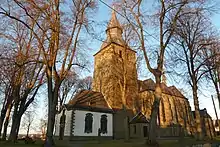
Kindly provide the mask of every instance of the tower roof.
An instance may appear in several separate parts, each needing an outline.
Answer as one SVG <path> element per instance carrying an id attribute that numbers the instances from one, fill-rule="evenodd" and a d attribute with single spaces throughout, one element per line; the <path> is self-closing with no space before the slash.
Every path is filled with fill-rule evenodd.
<path id="1" fill-rule="evenodd" d="M 126 44 L 122 37 L 123 30 L 117 18 L 115 10 L 113 10 L 111 16 L 111 18 L 109 22 L 106 30 L 107 38 L 104 42 L 101 47 L 101 49 L 103 49 L 107 46 L 112 43 L 115 43 L 122 46 L 125 46 Z"/>
<path id="2" fill-rule="evenodd" d="M 112 28 L 117 28 L 122 30 L 121 26 L 117 18 L 115 10 L 113 10 L 111 16 L 111 18 L 108 24 L 107 29 L 108 30 Z"/>

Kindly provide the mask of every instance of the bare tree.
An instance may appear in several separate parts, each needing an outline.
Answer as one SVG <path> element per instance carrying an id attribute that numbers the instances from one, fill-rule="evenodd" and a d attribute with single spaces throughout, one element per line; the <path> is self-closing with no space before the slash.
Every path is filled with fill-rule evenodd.
<path id="1" fill-rule="evenodd" d="M 151 61 L 148 53 L 147 46 L 146 41 L 147 43 L 147 37 L 150 34 L 145 30 L 147 22 L 145 15 L 144 8 L 144 1 L 142 0 L 135 1 L 129 0 L 118 0 L 121 4 L 120 9 L 121 7 L 121 12 L 131 26 L 133 30 L 136 34 L 140 43 L 140 47 L 144 56 L 145 62 L 148 70 L 154 75 L 156 83 L 155 96 L 152 108 L 151 115 L 149 130 L 150 128 L 148 143 L 153 144 L 157 144 L 155 130 L 157 129 L 156 124 L 157 126 L 157 118 L 159 107 L 160 102 L 162 95 L 161 83 L 162 81 L 161 79 L 164 73 L 164 63 L 165 53 L 170 43 L 175 31 L 176 25 L 177 20 L 182 13 L 184 9 L 187 6 L 193 3 L 199 2 L 201 1 L 190 1 L 186 0 L 168 1 L 161 0 L 157 3 L 159 4 L 159 8 L 156 14 L 154 15 L 158 20 L 156 23 L 158 27 L 157 28 L 159 31 L 158 35 L 159 41 L 159 45 L 157 50 L 155 51 L 157 55 Z"/>
<path id="2" fill-rule="evenodd" d="M 202 130 L 200 114 L 198 95 L 199 83 L 202 78 L 202 77 L 209 71 L 205 69 L 205 65 L 209 59 L 213 57 L 214 56 L 207 56 L 209 57 L 204 56 L 204 51 L 208 49 L 206 48 L 211 45 L 213 42 L 210 35 L 209 31 L 212 30 L 210 21 L 208 20 L 205 12 L 203 11 L 196 11 L 196 13 L 190 13 L 183 15 L 177 19 L 177 27 L 175 31 L 175 35 L 176 35 L 173 41 L 174 41 L 177 46 L 174 50 L 173 54 L 175 58 L 175 66 L 177 66 L 179 71 L 183 74 L 181 75 L 186 75 L 187 82 L 189 83 L 192 89 L 193 99 L 194 100 L 196 123 L 196 135 L 197 139 L 203 139 L 204 136 Z M 175 49 L 178 48 L 180 49 Z M 186 72 L 183 71 L 185 70 Z"/>
<path id="3" fill-rule="evenodd" d="M 7 32 L 1 32 L 1 36 L 7 39 L 11 50 L 6 53 L 2 54 L 1 62 L 5 63 L 2 68 L 4 73 L 4 80 L 6 84 L 5 93 L 5 104 L 2 110 L 1 120 L 0 124 L 1 130 L 4 119 L 5 119 L 4 131 L 3 136 L 3 140 L 6 137 L 7 127 L 12 106 L 14 106 L 14 113 L 12 119 L 12 127 L 9 139 L 12 140 L 16 140 L 19 129 L 21 118 L 23 114 L 31 103 L 33 102 L 39 88 L 42 84 L 40 78 L 41 72 L 43 68 L 43 64 L 36 62 L 39 58 L 39 54 L 35 53 L 34 50 L 33 37 L 32 33 L 22 25 L 20 25 L 17 21 L 9 20 L 12 26 L 8 27 Z"/>
<path id="4" fill-rule="evenodd" d="M 76 0 L 70 1 L 63 3 L 59 0 L 44 1 L 40 1 L 36 4 L 35 1 L 23 1 L 11 0 L 7 6 L 14 6 L 18 9 L 6 8 L 2 6 L 0 8 L 0 14 L 12 19 L 16 20 L 22 24 L 30 30 L 33 34 L 37 41 L 39 50 L 42 50 L 41 59 L 44 64 L 45 64 L 48 90 L 48 113 L 47 134 L 47 138 L 45 146 L 49 145 L 54 146 L 53 134 L 55 119 L 56 109 L 58 102 L 58 97 L 59 89 L 63 81 L 73 65 L 79 65 L 75 59 L 79 47 L 80 39 L 80 35 L 83 29 L 84 28 L 88 28 L 89 21 L 88 17 L 90 9 L 95 7 L 95 2 L 92 0 Z M 17 17 L 13 11 L 14 10 L 18 10 L 21 15 L 22 13 L 22 18 Z M 65 10 L 61 9 L 62 4 L 64 6 L 69 6 L 72 8 L 69 10 Z M 28 21 L 24 21 L 23 17 L 28 19 Z M 70 23 L 66 23 L 67 20 Z"/>
<path id="5" fill-rule="evenodd" d="M 79 79 L 78 86 L 78 90 L 84 89 L 89 90 L 93 89 L 92 88 L 92 77 L 90 76 L 88 76 L 84 78 L 80 80 Z"/>
<path id="6" fill-rule="evenodd" d="M 206 74 L 207 80 L 209 81 L 211 80 L 214 86 L 216 93 L 219 104 L 219 110 L 220 108 L 220 69 L 219 64 L 220 60 L 219 62 L 220 48 L 220 43 L 218 37 L 217 39 L 213 38 L 213 42 L 215 42 L 209 46 L 207 50 L 204 51 L 204 55 L 208 58 L 210 56 L 212 56 L 212 58 L 208 59 L 208 60 L 205 65 L 208 71 L 208 74 Z"/>
<path id="7" fill-rule="evenodd" d="M 39 127 L 42 135 L 41 134 L 41 139 L 44 140 L 46 139 L 46 134 L 47 124 L 47 120 L 46 119 L 42 119 L 41 118 Z"/>
<path id="8" fill-rule="evenodd" d="M 33 122 L 35 117 L 33 116 L 35 115 L 34 111 L 26 111 L 23 117 L 23 119 L 22 123 L 23 121 L 22 126 L 24 130 L 25 128 L 26 132 L 27 130 L 26 137 L 28 137 L 30 132 L 31 126 Z"/>
<path id="9" fill-rule="evenodd" d="M 78 90 L 79 81 L 79 77 L 78 76 L 75 72 L 71 71 L 70 70 L 68 74 L 65 78 L 62 83 L 60 87 L 59 95 L 58 112 L 61 112 L 62 110 L 62 105 L 64 104 L 74 96 L 72 95 L 75 95 Z"/>

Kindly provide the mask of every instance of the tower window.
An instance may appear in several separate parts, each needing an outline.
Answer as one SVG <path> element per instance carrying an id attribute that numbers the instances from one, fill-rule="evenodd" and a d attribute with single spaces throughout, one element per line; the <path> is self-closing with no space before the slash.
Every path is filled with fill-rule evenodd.
<path id="1" fill-rule="evenodd" d="M 107 115 L 102 115 L 101 118 L 100 122 L 101 124 L 101 133 L 105 134 L 106 132 L 107 134 Z"/>
<path id="2" fill-rule="evenodd" d="M 87 133 L 92 133 L 93 117 L 93 114 L 89 113 L 87 113 L 85 117 L 85 125 L 84 132 Z"/>
<path id="3" fill-rule="evenodd" d="M 122 58 L 122 51 L 119 51 L 119 57 Z"/>

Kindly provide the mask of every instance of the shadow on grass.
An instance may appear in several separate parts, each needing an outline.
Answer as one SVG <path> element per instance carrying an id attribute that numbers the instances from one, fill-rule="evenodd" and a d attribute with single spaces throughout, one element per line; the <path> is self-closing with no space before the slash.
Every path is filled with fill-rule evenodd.
<path id="1" fill-rule="evenodd" d="M 150 147 L 145 144 L 145 140 L 130 140 L 126 142 L 124 140 L 120 140 L 102 141 L 96 141 L 98 140 L 90 141 L 62 141 L 56 140 L 55 143 L 56 143 L 56 147 Z M 197 141 L 194 139 L 189 138 L 185 139 L 180 142 L 177 140 L 160 140 L 159 143 L 159 147 L 189 147 L 196 144 L 215 143 L 220 143 L 220 137 L 216 139 L 211 141 Z M 25 144 L 24 141 L 19 141 L 16 143 L 6 142 L 0 141 L 0 147 L 41 147 L 43 146 L 43 142 L 41 141 L 37 141 L 33 144 Z"/>

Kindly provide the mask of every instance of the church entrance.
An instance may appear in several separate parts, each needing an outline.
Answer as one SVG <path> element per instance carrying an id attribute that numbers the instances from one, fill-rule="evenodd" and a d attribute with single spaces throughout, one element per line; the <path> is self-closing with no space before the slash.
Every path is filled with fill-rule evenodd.
<path id="1" fill-rule="evenodd" d="M 143 132 L 144 130 L 143 134 L 144 132 L 144 137 L 147 137 L 148 135 L 148 127 L 147 126 L 143 126 Z"/>

